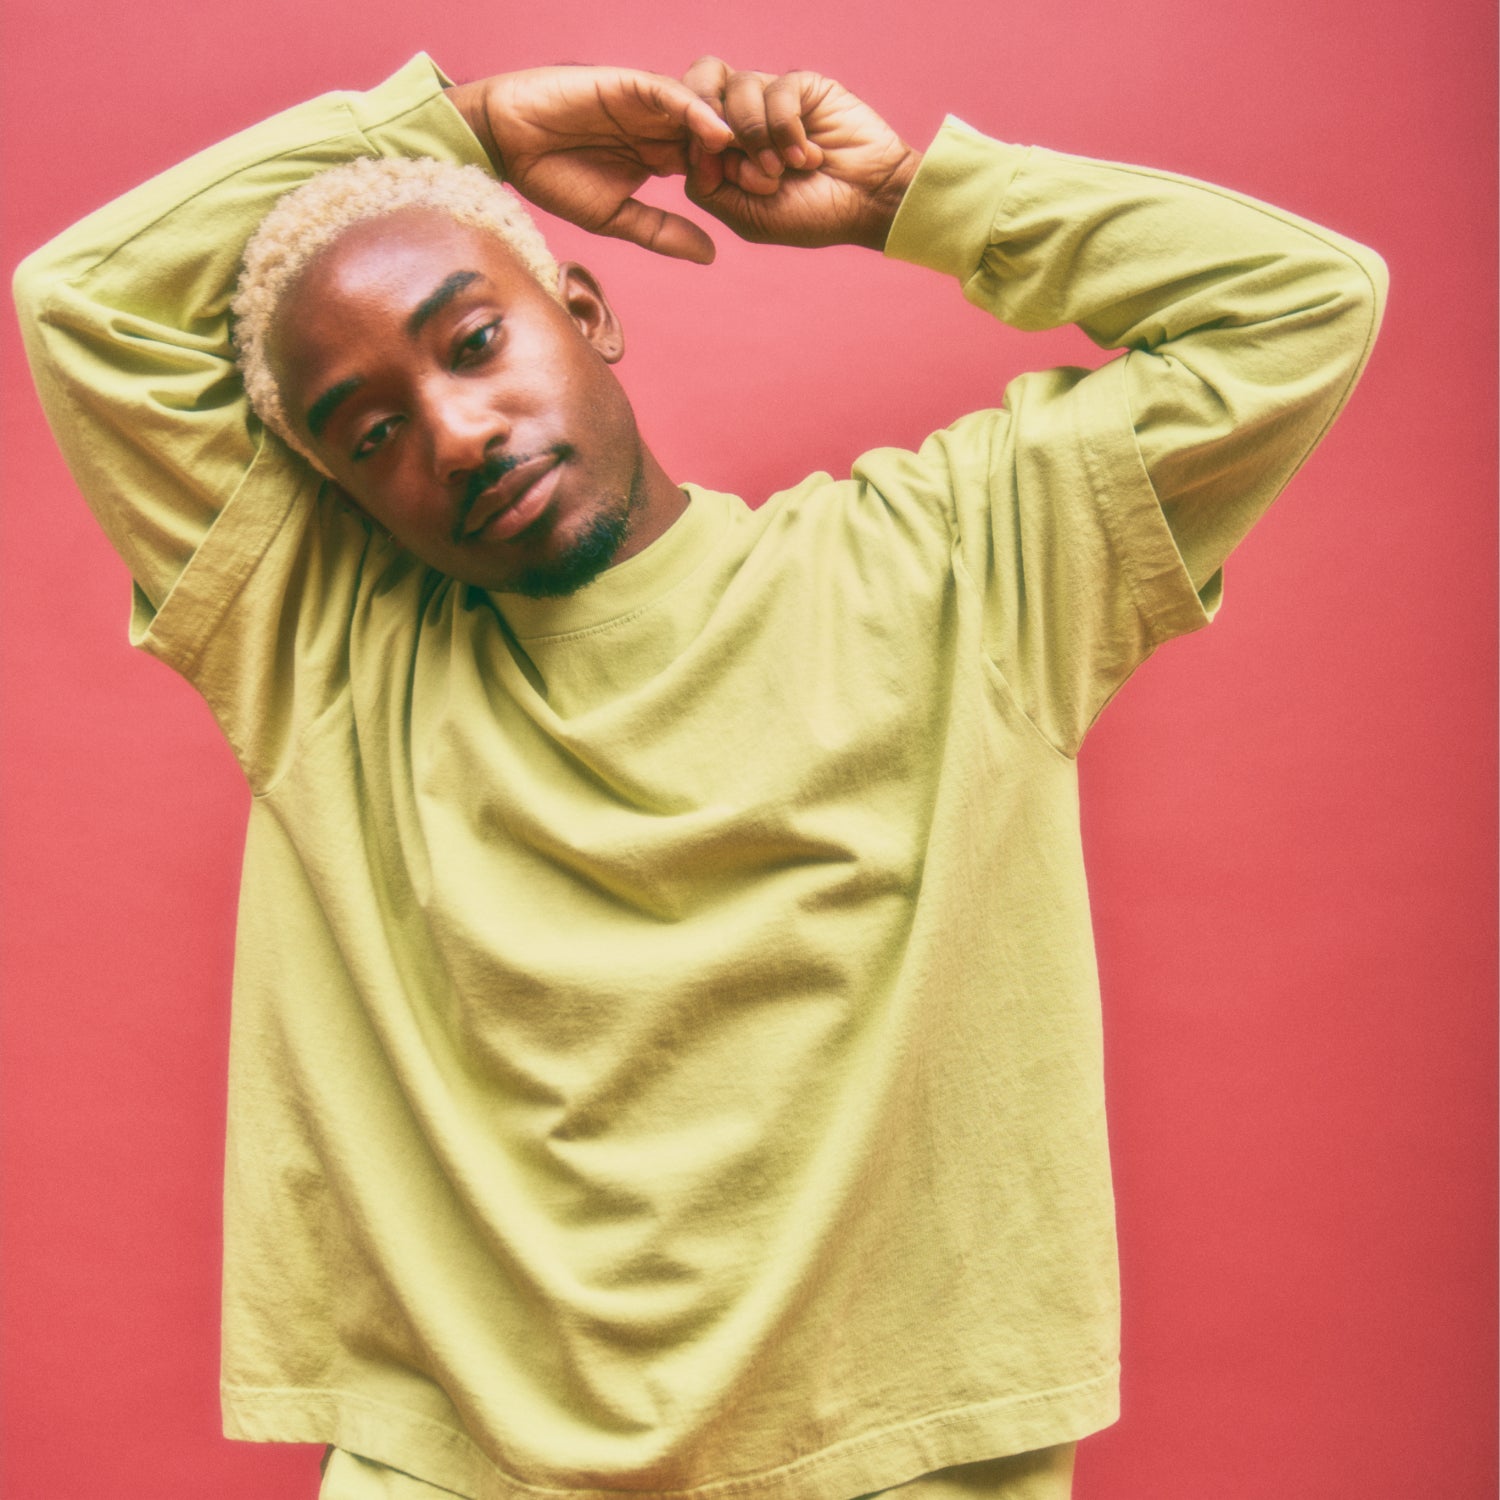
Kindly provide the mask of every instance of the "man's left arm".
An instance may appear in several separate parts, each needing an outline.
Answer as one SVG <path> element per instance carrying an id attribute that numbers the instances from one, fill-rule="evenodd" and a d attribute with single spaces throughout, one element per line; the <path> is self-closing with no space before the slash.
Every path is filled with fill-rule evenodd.
<path id="1" fill-rule="evenodd" d="M 705 58 L 684 79 L 735 128 L 736 146 L 690 169 L 688 194 L 748 239 L 796 245 L 859 243 L 955 276 L 969 299 L 1018 330 L 1077 324 L 1098 345 L 1128 351 L 1099 369 L 1040 370 L 1012 380 L 999 407 L 972 413 L 907 455 L 884 449 L 860 459 L 854 477 L 887 496 L 901 492 L 949 515 L 967 574 L 983 599 L 986 652 L 1042 735 L 1070 755 L 1118 687 L 1162 641 L 1206 624 L 1220 605 L 1222 562 L 1310 454 L 1346 401 L 1368 359 L 1384 307 L 1387 271 L 1375 252 L 1304 220 L 1226 189 L 1167 173 L 1000 143 L 951 118 L 923 157 L 914 152 L 870 109 L 818 74 L 743 74 Z"/>
<path id="2" fill-rule="evenodd" d="M 1336 233 L 1227 189 L 1160 171 L 998 143 L 951 118 L 939 134 L 891 226 L 886 252 L 958 276 L 966 297 L 1014 328 L 1043 330 L 1074 322 L 1101 347 L 1129 350 L 1119 373 L 1140 455 L 1194 587 L 1203 592 L 1223 562 L 1312 451 L 1344 405 L 1367 362 L 1384 312 L 1386 267 L 1378 254 Z"/>

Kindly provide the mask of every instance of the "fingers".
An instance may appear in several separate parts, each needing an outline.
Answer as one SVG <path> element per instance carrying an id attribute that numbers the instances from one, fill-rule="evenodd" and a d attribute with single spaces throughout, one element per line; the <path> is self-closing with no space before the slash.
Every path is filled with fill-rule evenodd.
<path id="1" fill-rule="evenodd" d="M 725 148 L 733 139 L 732 130 L 705 101 L 695 98 L 685 107 L 684 122 L 695 138 L 711 149 L 718 150 Z"/>
<path id="2" fill-rule="evenodd" d="M 683 74 L 682 84 L 713 108 L 717 115 L 727 80 L 731 71 L 723 60 L 707 54 L 699 59 Z"/>
<path id="3" fill-rule="evenodd" d="M 686 182 L 689 196 L 696 201 L 707 200 L 726 184 L 745 193 L 761 197 L 771 197 L 779 191 L 781 178 L 771 177 L 741 152 L 735 150 L 716 154 L 703 153 L 696 157 L 690 152 Z"/>
<path id="4" fill-rule="evenodd" d="M 711 150 L 722 150 L 732 143 L 733 133 L 716 109 L 698 92 L 685 83 L 659 75 L 638 74 L 638 86 L 644 93 L 649 104 L 675 123 L 688 129 L 693 136 Z"/>
<path id="5" fill-rule="evenodd" d="M 702 228 L 681 216 L 628 197 L 609 219 L 595 227 L 598 233 L 624 239 L 660 254 L 701 264 L 709 264 L 714 260 L 716 251 L 713 241 Z"/>
<path id="6" fill-rule="evenodd" d="M 815 76 L 801 72 L 781 76 L 766 87 L 764 97 L 766 123 L 772 145 L 786 165 L 795 168 L 815 169 L 822 161 L 822 151 L 808 139 L 803 119 L 805 102 L 810 103 L 815 93 Z"/>
<path id="7" fill-rule="evenodd" d="M 765 109 L 766 78 L 762 75 L 739 72 L 731 75 L 727 82 L 724 97 L 725 117 L 734 132 L 738 146 L 770 178 L 780 177 L 784 164 L 773 146 Z"/>
<path id="8" fill-rule="evenodd" d="M 825 82 L 816 74 L 800 71 L 778 76 L 766 73 L 733 70 L 721 59 L 709 56 L 700 59 L 684 73 L 683 84 L 725 119 L 733 131 L 735 145 L 750 164 L 739 185 L 752 192 L 771 192 L 785 168 L 816 170 L 823 162 L 823 151 L 808 137 L 804 118 L 819 97 Z"/>
<path id="9" fill-rule="evenodd" d="M 688 147 L 688 168 L 685 185 L 690 197 L 705 197 L 718 190 L 725 179 L 725 155 L 709 153 L 694 141 Z"/>

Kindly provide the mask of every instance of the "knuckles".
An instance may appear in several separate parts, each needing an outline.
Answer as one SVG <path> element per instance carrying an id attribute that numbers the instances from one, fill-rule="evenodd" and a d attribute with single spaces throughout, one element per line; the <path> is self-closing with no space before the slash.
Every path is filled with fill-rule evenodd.
<path id="1" fill-rule="evenodd" d="M 771 147 L 785 147 L 798 141 L 799 125 L 840 85 L 825 75 L 809 69 L 793 68 L 777 75 L 733 67 L 715 54 L 704 54 L 683 73 L 681 81 L 709 104 L 731 126 L 741 150 L 756 155 Z"/>

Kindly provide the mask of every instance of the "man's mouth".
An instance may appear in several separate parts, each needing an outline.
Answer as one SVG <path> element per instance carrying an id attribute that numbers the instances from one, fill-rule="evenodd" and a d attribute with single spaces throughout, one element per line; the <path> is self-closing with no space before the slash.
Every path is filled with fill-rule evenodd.
<path id="1" fill-rule="evenodd" d="M 530 524 L 545 505 L 553 486 L 547 481 L 567 456 L 561 445 L 530 456 L 494 458 L 470 477 L 454 535 L 455 543 L 470 543 L 482 538 L 506 540 Z"/>

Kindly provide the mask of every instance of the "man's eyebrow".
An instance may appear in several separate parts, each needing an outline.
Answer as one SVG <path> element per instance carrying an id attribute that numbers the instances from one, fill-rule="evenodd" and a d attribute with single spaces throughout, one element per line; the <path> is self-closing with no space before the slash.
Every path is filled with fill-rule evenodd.
<path id="1" fill-rule="evenodd" d="M 418 305 L 407 320 L 406 331 L 409 337 L 415 338 L 428 320 L 445 306 L 464 288 L 481 277 L 477 271 L 465 270 L 452 273 L 427 297 Z"/>
<path id="2" fill-rule="evenodd" d="M 323 392 L 309 408 L 306 419 L 309 431 L 314 438 L 320 437 L 333 411 L 341 401 L 352 394 L 364 384 L 364 377 L 354 376 L 337 383 Z"/>
<path id="3" fill-rule="evenodd" d="M 413 311 L 406 322 L 406 333 L 414 339 L 425 324 L 460 292 L 474 281 L 483 279 L 480 273 L 471 269 L 450 273 Z M 337 383 L 322 393 L 313 403 L 307 413 L 307 425 L 312 437 L 320 438 L 335 408 L 364 384 L 364 377 L 354 376 Z"/>

